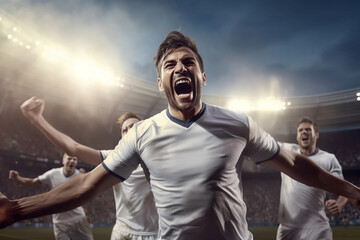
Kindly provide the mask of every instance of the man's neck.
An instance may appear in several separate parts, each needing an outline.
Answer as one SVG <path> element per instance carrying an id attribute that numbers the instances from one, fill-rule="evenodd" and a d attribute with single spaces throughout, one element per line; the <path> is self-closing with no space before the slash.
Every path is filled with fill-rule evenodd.
<path id="1" fill-rule="evenodd" d="M 192 119 L 201 111 L 202 107 L 202 103 L 199 104 L 194 108 L 190 110 L 186 111 L 181 111 L 175 108 L 174 108 L 170 105 L 168 106 L 169 112 L 173 117 L 183 121 L 186 122 L 190 121 Z"/>
<path id="2" fill-rule="evenodd" d="M 75 169 L 73 170 L 66 169 L 64 166 L 63 170 L 63 174 L 67 177 L 71 176 L 71 174 L 72 176 L 75 171 Z"/>
<path id="3" fill-rule="evenodd" d="M 300 148 L 300 150 L 301 154 L 309 156 L 314 154 L 316 150 L 316 146 L 315 145 L 308 148 Z"/>

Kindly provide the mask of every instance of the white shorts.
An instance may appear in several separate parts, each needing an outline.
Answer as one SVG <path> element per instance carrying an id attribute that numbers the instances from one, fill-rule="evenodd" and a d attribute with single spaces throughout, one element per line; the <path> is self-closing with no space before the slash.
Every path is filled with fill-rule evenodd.
<path id="1" fill-rule="evenodd" d="M 154 240 L 158 239 L 157 237 L 157 233 L 134 233 L 134 232 L 129 230 L 125 225 L 117 221 L 117 222 L 113 228 L 110 240 Z"/>
<path id="2" fill-rule="evenodd" d="M 72 239 L 81 240 L 93 240 L 92 230 L 91 229 L 86 217 L 85 217 L 78 221 L 67 223 L 66 222 L 56 223 L 53 224 L 53 228 L 55 237 L 56 240 L 74 240 Z"/>
<path id="3" fill-rule="evenodd" d="M 285 226 L 284 226 L 280 224 L 278 228 L 277 233 L 276 240 L 295 240 L 293 239 L 300 240 L 331 240 L 333 239 L 332 232 L 330 226 L 325 225 L 321 226 L 317 226 L 312 228 L 293 228 Z"/>

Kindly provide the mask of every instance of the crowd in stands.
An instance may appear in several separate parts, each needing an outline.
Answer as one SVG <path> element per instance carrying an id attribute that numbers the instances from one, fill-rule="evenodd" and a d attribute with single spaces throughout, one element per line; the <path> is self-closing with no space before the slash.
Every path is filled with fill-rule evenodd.
<path id="1" fill-rule="evenodd" d="M 280 201 L 280 174 L 273 174 L 273 176 L 264 178 L 262 177 L 255 177 L 247 178 L 245 175 L 243 178 L 243 182 L 244 200 L 246 204 L 247 208 L 247 219 L 249 224 L 273 225 L 277 222 L 279 199 Z"/>
<path id="2" fill-rule="evenodd" d="M 340 163 L 343 167 L 360 167 L 360 130 L 348 130 L 346 131 L 340 131 L 324 133 L 321 133 L 321 137 L 319 139 L 319 147 L 325 149 L 330 152 L 334 154 L 338 159 Z"/>

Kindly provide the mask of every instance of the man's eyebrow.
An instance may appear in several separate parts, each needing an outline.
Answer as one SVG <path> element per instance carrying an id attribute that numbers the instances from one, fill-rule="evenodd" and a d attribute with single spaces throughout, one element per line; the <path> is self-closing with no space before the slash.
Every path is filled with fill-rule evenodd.
<path id="1" fill-rule="evenodd" d="M 181 61 L 190 60 L 196 60 L 196 58 L 192 56 L 182 56 L 184 57 L 180 59 Z M 176 59 L 168 59 L 164 61 L 163 60 L 163 65 L 165 65 L 167 63 L 171 63 L 176 62 Z"/>
<path id="2" fill-rule="evenodd" d="M 168 63 L 172 63 L 177 61 L 174 59 L 168 59 L 170 60 L 166 60 L 163 62 L 163 66 L 164 65 Z"/>

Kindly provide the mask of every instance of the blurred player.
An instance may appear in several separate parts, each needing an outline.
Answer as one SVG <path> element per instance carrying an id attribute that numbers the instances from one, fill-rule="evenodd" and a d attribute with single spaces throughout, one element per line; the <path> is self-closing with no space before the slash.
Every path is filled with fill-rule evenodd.
<path id="1" fill-rule="evenodd" d="M 332 232 L 325 211 L 325 205 L 326 191 L 305 185 L 297 181 L 282 173 L 281 174 L 282 182 L 281 189 L 279 213 L 279 226 L 277 236 L 277 240 L 287 240 L 332 239 Z M 319 149 L 316 145 L 319 134 L 319 128 L 317 124 L 308 117 L 302 117 L 297 124 L 297 138 L 298 145 L 284 144 L 285 148 L 309 157 L 313 161 L 332 174 L 343 179 L 342 169 L 338 161 L 334 155 Z M 339 213 L 349 200 L 345 197 L 339 196 L 338 200 L 330 200 L 327 203 L 329 210 L 333 213 Z"/>
<path id="2" fill-rule="evenodd" d="M 67 240 L 71 239 L 82 240 L 92 240 L 93 238 L 91 229 L 88 222 L 83 208 L 79 206 L 79 207 L 73 209 L 65 212 L 55 214 L 54 213 L 52 217 L 54 234 L 56 240 Z M 35 178 L 26 178 L 19 175 L 18 171 L 10 170 L 9 174 L 9 178 L 18 182 L 24 186 L 29 187 L 35 187 L 41 184 L 46 184 L 53 188 L 80 174 L 81 174 L 76 168 L 78 162 L 77 157 L 70 156 L 64 153 L 62 162 L 64 167 L 58 168 L 54 168 Z"/>
<path id="3" fill-rule="evenodd" d="M 124 239 L 133 240 L 156 240 L 158 232 L 158 217 L 149 184 L 145 177 L 142 167 L 139 165 L 129 178 L 124 182 L 117 184 L 113 187 L 116 209 L 116 223 L 112 231 L 111 240 L 120 240 Z M 25 117 L 57 146 L 64 151 L 71 155 L 76 156 L 88 163 L 96 165 L 100 164 L 111 152 L 106 150 L 99 151 L 78 143 L 68 136 L 60 132 L 47 122 L 43 115 L 45 103 L 42 99 L 33 97 L 22 104 L 21 109 Z M 135 123 L 141 120 L 135 113 L 127 112 L 120 116 L 117 122 L 120 127 L 120 133 L 121 137 L 125 136 Z"/>
<path id="4" fill-rule="evenodd" d="M 242 187 L 236 169 L 236 165 L 241 166 L 241 155 L 249 156 L 254 162 L 272 167 L 285 173 L 297 180 L 319 188 L 360 201 L 360 188 L 327 172 L 305 156 L 282 149 L 270 135 L 265 132 L 249 117 L 244 113 L 238 114 L 226 109 L 203 103 L 201 99 L 202 86 L 206 84 L 206 76 L 201 58 L 197 50 L 196 43 L 178 31 L 171 31 L 160 45 L 155 56 L 159 90 L 166 93 L 169 107 L 160 113 L 133 126 L 127 134 L 121 139 L 116 147 L 100 165 L 90 172 L 80 176 L 47 193 L 16 200 L 8 200 L 5 196 L 0 194 L 0 227 L 4 227 L 22 219 L 30 218 L 48 213 L 66 210 L 83 203 L 117 183 L 128 178 L 140 163 L 147 168 L 143 170 L 149 178 L 159 217 L 159 225 L 160 239 L 179 240 L 196 240 L 200 239 L 215 240 L 248 240 L 253 239 L 246 222 L 246 208 L 242 195 Z M 46 200 L 36 205 L 44 196 Z"/>

